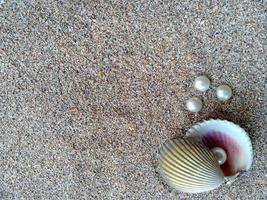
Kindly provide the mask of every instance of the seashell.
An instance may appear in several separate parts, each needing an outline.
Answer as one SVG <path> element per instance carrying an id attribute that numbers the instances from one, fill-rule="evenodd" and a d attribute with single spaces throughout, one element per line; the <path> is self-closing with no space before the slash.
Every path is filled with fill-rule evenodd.
<path id="1" fill-rule="evenodd" d="M 224 182 L 230 184 L 233 182 L 251 167 L 253 158 L 252 146 L 248 135 L 244 129 L 233 123 L 225 120 L 208 120 L 193 126 L 186 134 L 185 138 L 181 139 L 172 139 L 163 144 L 160 149 L 159 170 L 162 176 L 170 186 L 182 192 L 195 193 L 208 191 L 216 188 Z"/>
<path id="2" fill-rule="evenodd" d="M 195 141 L 191 138 L 186 138 L 182 139 L 175 139 L 169 140 L 163 144 L 160 149 L 159 168 L 160 173 L 167 183 L 171 186 L 177 190 L 184 192 L 193 193 L 203 192 L 211 190 L 216 188 L 221 185 L 224 181 L 224 176 L 216 157 L 214 153 L 205 146 L 202 142 Z"/>
<path id="3" fill-rule="evenodd" d="M 252 147 L 250 139 L 247 133 L 239 126 L 231 122 L 224 120 L 209 120 L 195 125 L 186 133 L 186 137 L 191 137 L 196 138 L 200 141 L 207 147 L 212 150 L 221 149 L 226 153 L 226 159 L 224 163 L 220 165 L 221 169 L 225 177 L 237 177 L 239 172 L 247 171 L 251 167 L 252 163 L 253 157 Z"/>

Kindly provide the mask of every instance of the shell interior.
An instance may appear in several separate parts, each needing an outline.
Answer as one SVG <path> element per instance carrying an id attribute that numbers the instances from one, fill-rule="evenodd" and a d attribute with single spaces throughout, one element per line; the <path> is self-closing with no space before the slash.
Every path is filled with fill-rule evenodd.
<path id="1" fill-rule="evenodd" d="M 248 135 L 242 128 L 235 124 L 231 122 L 224 120 L 210 120 L 199 123 L 194 126 L 187 132 L 186 136 L 196 138 L 201 141 L 210 149 L 217 147 L 224 149 L 227 155 L 227 159 L 225 163 L 220 166 L 225 176 L 233 176 L 240 171 L 247 170 L 251 167 L 253 157 L 252 148 L 251 142 Z"/>

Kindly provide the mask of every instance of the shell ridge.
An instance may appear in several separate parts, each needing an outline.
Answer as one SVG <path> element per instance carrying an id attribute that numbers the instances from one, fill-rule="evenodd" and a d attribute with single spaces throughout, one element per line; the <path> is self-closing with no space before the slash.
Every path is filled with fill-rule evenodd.
<path id="1" fill-rule="evenodd" d="M 185 139 L 185 142 L 187 142 L 189 147 L 191 146 L 189 145 L 192 145 L 196 148 L 192 150 L 198 150 L 195 152 L 199 152 L 199 153 L 202 157 L 204 159 L 208 162 L 209 161 L 213 163 L 216 159 L 212 154 L 209 155 L 205 153 L 208 152 L 207 146 L 206 148 L 204 145 L 200 145 L 203 146 L 203 150 L 199 148 L 201 147 L 200 146 L 192 142 L 190 143 L 187 141 Z"/>
<path id="2" fill-rule="evenodd" d="M 207 174 L 201 174 L 196 171 L 193 172 L 193 173 L 189 171 L 185 171 L 181 166 L 177 165 L 173 165 L 172 161 L 171 161 L 172 159 L 163 158 L 162 161 L 162 168 L 163 166 L 166 170 L 168 166 L 168 168 L 172 169 L 171 170 L 177 174 L 179 174 L 179 172 L 186 177 L 193 176 L 195 179 L 200 181 L 203 182 L 203 180 L 208 181 L 210 182 L 211 178 L 212 177 L 203 176 Z M 179 171 L 176 170 L 179 169 Z"/>
<path id="3" fill-rule="evenodd" d="M 180 152 L 179 152 L 181 156 L 181 153 L 183 153 L 183 158 L 188 161 L 191 165 L 194 165 L 194 162 L 198 164 L 198 167 L 201 166 L 201 169 L 207 173 L 210 174 L 216 174 L 216 172 L 212 170 L 213 171 L 208 170 L 206 166 L 204 165 L 207 163 L 200 163 L 200 161 L 196 158 L 198 157 L 194 157 L 187 152 L 182 149 L 180 145 L 179 147 L 179 144 L 176 143 L 177 148 L 179 148 Z M 189 161 L 187 158 L 187 157 L 191 159 Z"/>
<path id="4" fill-rule="evenodd" d="M 177 160 L 181 159 L 178 157 L 182 157 L 183 161 L 187 161 L 185 162 L 185 166 L 186 164 L 190 167 L 191 167 L 197 171 L 200 169 L 196 168 L 193 162 L 185 158 L 187 157 L 185 156 L 186 154 L 182 151 L 184 150 L 179 150 L 183 152 L 183 154 L 180 153 L 182 152 L 177 151 L 177 145 L 174 146 L 169 148 L 168 145 L 163 145 L 162 149 L 163 148 L 165 149 L 166 147 L 166 151 L 167 151 L 173 154 L 174 154 L 174 155 Z M 210 174 L 210 176 L 214 176 L 214 173 L 212 173 L 205 168 L 203 167 L 200 168 Z M 167 154 L 166 152 L 165 155 Z"/>
<path id="5" fill-rule="evenodd" d="M 197 158 L 197 160 L 202 162 L 202 163 L 206 168 L 207 170 L 208 168 L 208 172 L 209 172 L 213 171 L 215 175 L 216 173 L 217 175 L 217 171 L 212 168 L 211 166 L 208 166 L 205 164 L 209 163 L 208 160 L 205 159 L 206 162 L 203 162 L 203 160 L 199 158 L 205 158 L 202 156 L 201 155 L 202 150 L 201 149 L 197 150 L 196 150 L 193 148 L 190 149 L 189 147 L 191 146 L 187 145 L 185 146 L 186 150 L 190 151 L 190 150 L 194 151 L 195 155 L 196 155 L 200 156 L 195 158 L 193 157 L 192 159 L 196 160 Z M 187 140 L 183 141 L 186 142 L 186 141 Z M 192 145 L 194 144 L 189 144 Z"/>
<path id="6" fill-rule="evenodd" d="M 209 150 L 201 151 L 200 147 L 196 145 L 195 145 L 198 149 L 200 153 L 204 154 L 204 156 L 208 159 L 206 160 L 210 161 L 211 166 L 212 166 L 218 170 L 220 170 L 220 168 L 217 160 L 215 155 L 210 151 Z"/>
<path id="7" fill-rule="evenodd" d="M 198 164 L 198 166 L 201 165 L 203 170 L 204 171 L 208 174 L 212 174 L 212 176 L 215 174 L 217 174 L 217 171 L 211 168 L 211 166 L 207 166 L 207 162 L 203 162 L 203 161 L 200 156 L 198 151 L 197 151 L 193 148 L 190 149 L 189 147 L 187 148 L 181 149 L 181 150 L 186 156 L 190 157 L 191 160 Z M 190 152 L 194 155 L 191 155 L 187 152 Z M 193 151 L 190 151 L 191 150 Z"/>
<path id="8" fill-rule="evenodd" d="M 163 166 L 162 166 L 165 170 L 165 175 L 167 175 L 169 177 L 173 177 L 173 179 L 178 180 L 183 182 L 193 184 L 191 183 L 198 185 L 204 185 L 213 183 L 217 183 L 216 182 L 210 181 L 196 180 L 194 176 L 194 179 L 190 178 L 192 177 L 186 176 L 182 176 L 182 174 L 176 173 L 172 173 L 174 172 L 170 170 L 170 169 Z M 210 180 L 212 180 L 211 178 Z"/>

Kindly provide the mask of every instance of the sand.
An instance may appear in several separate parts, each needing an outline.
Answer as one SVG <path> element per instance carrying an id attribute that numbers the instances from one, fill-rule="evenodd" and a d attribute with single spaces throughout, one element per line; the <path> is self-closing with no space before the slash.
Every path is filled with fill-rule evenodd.
<path id="1" fill-rule="evenodd" d="M 267 198 L 266 129 L 266 90 L 266 1 L 260 1 L 126 1 L 122 0 L 114 1 L 95 0 L 85 1 L 24 1 L 4 0 L 0 6 L 0 192 L 0 199 L 137 199 L 217 199 L 263 199 Z M 158 150 L 163 141 L 175 136 L 180 137 L 195 123 L 210 118 L 228 119 L 242 126 L 250 134 L 254 152 L 254 161 L 252 167 L 245 175 L 229 186 L 222 186 L 210 192 L 191 195 L 173 191 L 162 180 L 156 170 Z M 192 86 L 194 79 L 201 74 L 205 74 L 212 80 L 211 88 L 205 93 L 195 91 Z M 232 99 L 222 104 L 216 99 L 215 90 L 221 84 L 231 85 L 234 93 Z M 197 116 L 185 110 L 185 101 L 192 96 L 199 96 L 203 101 L 203 109 Z"/>

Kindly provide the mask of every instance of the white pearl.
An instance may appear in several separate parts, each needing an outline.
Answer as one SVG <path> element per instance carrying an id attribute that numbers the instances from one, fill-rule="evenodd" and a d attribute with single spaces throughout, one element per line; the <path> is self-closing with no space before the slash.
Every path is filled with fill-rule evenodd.
<path id="1" fill-rule="evenodd" d="M 202 102 L 199 98 L 195 97 L 193 97 L 189 99 L 186 101 L 186 106 L 187 110 L 191 111 L 192 112 L 199 112 L 202 108 Z"/>
<path id="2" fill-rule="evenodd" d="M 199 91 L 204 92 L 208 90 L 210 86 L 210 80 L 205 76 L 200 76 L 196 78 L 194 82 L 194 88 Z"/>
<path id="3" fill-rule="evenodd" d="M 217 98 L 222 101 L 226 101 L 230 99 L 232 95 L 232 90 L 229 86 L 225 85 L 222 85 L 218 87 L 216 91 Z"/>
<path id="4" fill-rule="evenodd" d="M 212 149 L 213 154 L 214 153 L 218 160 L 219 165 L 220 165 L 224 164 L 227 158 L 226 152 L 221 148 L 217 147 L 216 147 Z"/>

